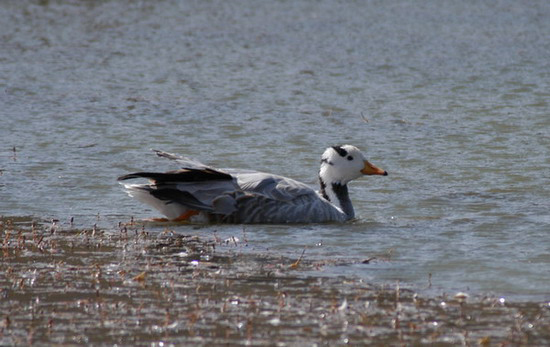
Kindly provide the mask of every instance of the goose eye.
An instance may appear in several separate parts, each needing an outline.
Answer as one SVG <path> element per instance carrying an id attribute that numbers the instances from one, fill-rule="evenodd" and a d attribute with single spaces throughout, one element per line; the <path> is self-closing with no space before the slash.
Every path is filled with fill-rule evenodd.
<path id="1" fill-rule="evenodd" d="M 351 155 L 346 158 L 350 161 L 354 159 L 353 158 Z"/>

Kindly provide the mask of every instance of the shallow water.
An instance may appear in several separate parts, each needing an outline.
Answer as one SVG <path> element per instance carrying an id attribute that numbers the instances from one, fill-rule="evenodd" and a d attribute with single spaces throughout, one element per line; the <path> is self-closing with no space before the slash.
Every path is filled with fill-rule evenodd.
<path id="1" fill-rule="evenodd" d="M 238 345 L 268 346 L 325 345 L 435 345 L 439 346 L 474 345 L 547 345 L 550 338 L 550 304 L 537 302 L 515 303 L 496 297 L 457 295 L 425 296 L 397 285 L 376 285 L 355 277 L 316 276 L 326 263 L 315 261 L 239 251 L 246 243 L 186 235 L 170 232 L 150 233 L 138 223 L 121 224 L 117 232 L 103 230 L 99 228 L 77 229 L 66 223 L 41 224 L 24 217 L 0 219 L 1 250 L 0 279 L 1 345 L 64 344 L 180 346 L 185 345 L 217 346 Z"/>
<path id="2" fill-rule="evenodd" d="M 439 292 L 489 293 L 515 300 L 549 300 L 550 260 L 550 108 L 548 104 L 550 93 L 550 3 L 501 1 L 489 4 L 461 2 L 369 2 L 345 3 L 300 1 L 263 3 L 203 1 L 114 2 L 22 1 L 0 3 L 2 26 L 0 57 L 0 149 L 0 215 L 29 216 L 41 220 L 74 218 L 76 226 L 100 225 L 114 228 L 119 221 L 158 216 L 155 212 L 126 196 L 116 182 L 116 176 L 136 170 L 173 170 L 172 164 L 156 158 L 148 149 L 155 148 L 186 155 L 217 166 L 251 168 L 273 172 L 316 184 L 319 157 L 326 146 L 348 142 L 364 149 L 372 162 L 390 172 L 390 176 L 360 179 L 349 187 L 359 220 L 346 225 L 251 226 L 175 227 L 177 231 L 246 239 L 250 250 L 297 256 L 306 248 L 306 258 L 354 260 L 322 270 L 328 276 L 347 274 L 378 282 L 405 283 L 413 288 Z M 359 261 L 376 256 L 368 265 Z M 148 227 L 162 232 L 164 225 Z"/>

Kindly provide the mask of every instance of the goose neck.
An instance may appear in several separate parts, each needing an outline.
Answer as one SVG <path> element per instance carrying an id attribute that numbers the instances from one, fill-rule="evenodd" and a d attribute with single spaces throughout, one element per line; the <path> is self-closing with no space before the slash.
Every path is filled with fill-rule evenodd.
<path id="1" fill-rule="evenodd" d="M 349 196 L 348 189 L 347 185 L 339 182 L 326 182 L 320 175 L 319 179 L 320 183 L 320 192 L 321 196 L 339 208 L 351 219 L 355 216 L 353 207 Z"/>

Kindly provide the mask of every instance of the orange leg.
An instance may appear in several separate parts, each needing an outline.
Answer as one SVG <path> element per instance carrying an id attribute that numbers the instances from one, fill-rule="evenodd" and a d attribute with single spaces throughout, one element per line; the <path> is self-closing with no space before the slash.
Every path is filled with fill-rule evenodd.
<path id="1" fill-rule="evenodd" d="M 192 216 L 197 215 L 201 212 L 194 210 L 188 210 L 172 221 L 182 222 L 180 221 L 188 221 Z"/>

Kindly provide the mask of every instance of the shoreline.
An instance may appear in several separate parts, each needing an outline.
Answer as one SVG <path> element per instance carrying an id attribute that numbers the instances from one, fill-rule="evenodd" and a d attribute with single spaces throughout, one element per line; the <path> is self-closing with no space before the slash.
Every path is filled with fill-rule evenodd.
<path id="1" fill-rule="evenodd" d="M 120 224 L 120 230 L 103 230 L 97 227 L 78 229 L 65 225 L 35 223 L 27 218 L 3 217 L 0 221 L 0 233 L 3 243 L 0 281 L 3 299 L 1 303 L 0 344 L 136 344 L 255 345 L 259 346 L 315 344 L 319 345 L 364 344 L 402 345 L 421 344 L 454 345 L 546 345 L 550 340 L 550 302 L 509 302 L 496 298 L 461 295 L 435 296 L 420 294 L 399 285 L 376 285 L 348 276 L 333 277 L 315 275 L 315 268 L 323 265 L 303 257 L 290 258 L 256 253 L 226 251 L 222 243 L 230 240 L 212 240 L 173 232 L 169 227 L 162 233 L 148 233 L 144 225 L 136 223 Z"/>

